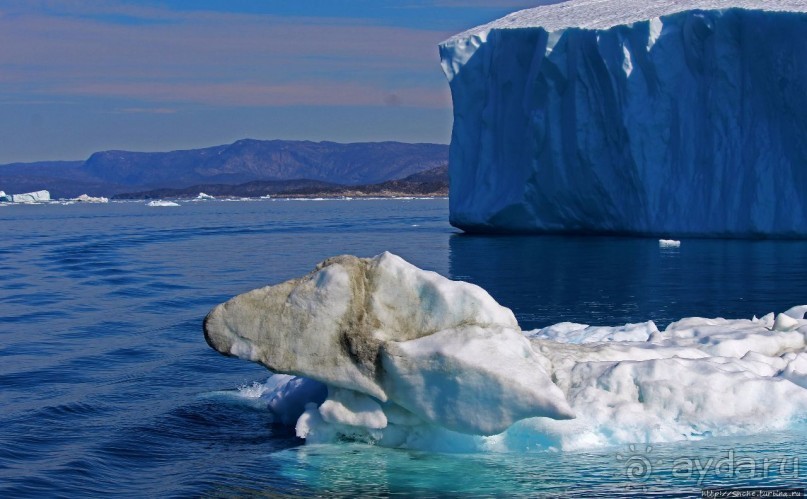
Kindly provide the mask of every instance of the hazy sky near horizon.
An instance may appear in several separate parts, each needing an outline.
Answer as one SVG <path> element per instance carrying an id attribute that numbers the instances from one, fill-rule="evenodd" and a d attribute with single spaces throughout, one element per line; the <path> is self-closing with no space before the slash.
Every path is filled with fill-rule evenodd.
<path id="1" fill-rule="evenodd" d="M 115 149 L 152 151 L 193 148 L 232 142 L 241 138 L 327 140 L 346 142 L 388 140 L 447 143 L 450 139 L 451 107 L 448 85 L 440 67 L 437 44 L 457 32 L 543 2 L 516 0 L 195 0 L 0 0 L 0 164 L 21 161 L 84 159 L 93 151 Z"/>

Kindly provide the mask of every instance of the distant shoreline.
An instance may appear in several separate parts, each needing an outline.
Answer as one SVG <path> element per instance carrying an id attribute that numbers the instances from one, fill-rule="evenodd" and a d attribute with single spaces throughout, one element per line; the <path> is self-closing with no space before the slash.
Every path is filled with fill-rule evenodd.
<path id="1" fill-rule="evenodd" d="M 208 201 L 212 202 L 261 201 L 318 201 L 385 200 L 448 200 L 448 195 L 435 194 L 415 195 L 398 193 L 393 195 L 359 195 L 349 196 L 317 195 L 286 195 L 256 197 L 240 196 L 223 196 L 208 198 L 175 197 L 147 198 L 112 199 L 107 202 L 89 201 L 80 201 L 74 198 L 56 198 L 45 201 L 27 202 L 8 202 L 0 201 L 0 206 L 4 207 L 11 206 L 28 206 L 57 204 L 62 205 L 77 205 L 123 203 L 140 203 L 152 201 L 203 202 Z"/>
<path id="2" fill-rule="evenodd" d="M 402 192 L 382 193 L 349 192 L 336 194 L 332 193 L 296 193 L 261 196 L 246 196 L 232 195 L 212 196 L 208 198 L 202 198 L 187 196 L 155 196 L 133 197 L 113 197 L 110 201 L 118 202 L 137 201 L 149 201 L 163 199 L 183 201 L 203 201 L 208 200 L 212 201 L 245 199 L 254 200 L 310 200 L 314 199 L 335 200 L 366 199 L 394 199 L 427 198 L 431 199 L 448 198 L 448 191 L 444 192 L 424 193 L 406 193 Z M 74 201 L 74 199 L 59 199 L 59 201 Z"/>
<path id="3" fill-rule="evenodd" d="M 448 199 L 448 194 L 424 194 L 426 195 L 397 193 L 388 195 L 372 195 L 366 194 L 348 195 L 314 194 L 279 195 L 255 197 L 245 196 L 217 196 L 212 198 L 182 197 L 142 198 L 120 199 L 113 199 L 112 202 L 135 202 L 160 200 L 171 200 L 185 202 L 222 201 L 232 201 L 247 200 L 251 201 L 316 200 L 338 201 L 347 200 L 392 200 L 399 199 L 403 200 L 410 199 Z"/>
<path id="4" fill-rule="evenodd" d="M 179 200 L 242 199 L 259 199 L 263 198 L 286 199 L 367 199 L 437 198 L 448 197 L 449 191 L 448 166 L 444 165 L 401 178 L 374 184 L 354 185 L 344 185 L 308 179 L 278 180 L 257 180 L 235 185 L 229 184 L 200 184 L 179 188 L 165 187 L 142 191 L 115 194 L 109 197 L 96 197 L 84 194 L 77 197 L 53 196 L 47 191 L 39 191 L 26 194 L 32 201 L 39 200 L 59 199 L 63 202 L 71 201 L 82 202 L 128 201 Z"/>
<path id="5" fill-rule="evenodd" d="M 409 199 L 414 198 L 423 199 L 427 198 L 431 199 L 448 198 L 448 192 L 443 193 L 423 194 L 389 193 L 391 194 L 368 194 L 364 193 L 354 194 L 349 194 L 336 196 L 330 195 L 318 195 L 314 194 L 310 195 L 284 195 L 274 196 L 265 199 L 287 199 L 291 200 L 300 199 L 321 199 L 334 200 L 357 199 Z"/>
<path id="6" fill-rule="evenodd" d="M 449 191 L 448 166 L 444 165 L 399 179 L 374 184 L 356 185 L 342 185 L 307 179 L 287 180 L 281 181 L 273 180 L 253 181 L 237 185 L 221 184 L 201 184 L 183 188 L 163 188 L 113 195 L 114 200 L 194 199 L 198 197 L 229 198 L 258 198 L 265 197 L 304 198 L 364 198 L 368 197 L 391 198 L 414 197 L 446 197 Z"/>

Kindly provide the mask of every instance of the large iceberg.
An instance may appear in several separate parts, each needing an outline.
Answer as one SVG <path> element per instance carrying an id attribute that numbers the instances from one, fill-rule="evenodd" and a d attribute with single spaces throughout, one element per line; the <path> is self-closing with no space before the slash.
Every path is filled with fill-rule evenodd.
<path id="1" fill-rule="evenodd" d="M 610 327 L 565 323 L 522 333 L 511 311 L 497 303 L 482 288 L 419 269 L 387 252 L 369 260 L 344 255 L 327 260 L 305 277 L 244 293 L 213 309 L 204 320 L 206 342 L 221 353 L 260 363 L 275 373 L 263 387 L 248 390 L 251 398 L 261 400 L 281 424 L 296 425 L 297 435 L 311 442 L 331 442 L 346 438 L 389 446 L 439 450 L 505 450 L 578 449 L 626 443 L 661 442 L 786 429 L 807 419 L 807 358 L 805 306 L 749 320 L 686 318 L 660 331 L 653 322 Z"/>
<path id="2" fill-rule="evenodd" d="M 467 231 L 612 233 L 617 234 L 751 237 L 807 237 L 807 52 L 807 2 L 800 0 L 573 0 L 521 11 L 450 38 L 440 45 L 442 66 L 450 82 L 454 108 L 454 124 L 450 153 L 450 213 L 452 224 Z"/>
<path id="3" fill-rule="evenodd" d="M 45 190 L 41 190 L 27 193 L 6 195 L 4 194 L 3 198 L 10 198 L 10 201 L 14 203 L 19 203 L 28 204 L 32 203 L 47 202 L 51 200 L 49 191 Z"/>

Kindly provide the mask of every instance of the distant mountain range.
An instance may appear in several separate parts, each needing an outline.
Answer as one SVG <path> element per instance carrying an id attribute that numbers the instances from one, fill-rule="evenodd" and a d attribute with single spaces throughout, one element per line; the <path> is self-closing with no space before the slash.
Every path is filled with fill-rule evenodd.
<path id="1" fill-rule="evenodd" d="M 203 193 L 214 196 L 243 197 L 277 196 L 282 197 L 348 196 L 353 197 L 385 196 L 448 196 L 448 167 L 445 165 L 408 176 L 402 179 L 391 180 L 374 184 L 349 186 L 311 180 L 253 181 L 237 185 L 219 184 L 199 184 L 181 189 L 159 189 L 114 195 L 114 199 L 137 199 L 194 198 Z"/>
<path id="2" fill-rule="evenodd" d="M 163 189 L 195 190 L 202 185 L 208 190 L 225 192 L 227 186 L 239 185 L 240 192 L 248 191 L 251 183 L 258 182 L 251 189 L 280 189 L 276 192 L 299 189 L 324 188 L 337 189 L 343 186 L 372 185 L 398 179 L 446 165 L 448 161 L 448 146 L 439 144 L 413 144 L 390 142 L 339 144 L 332 142 L 322 142 L 244 139 L 231 144 L 200 149 L 153 153 L 118 151 L 96 152 L 85 161 L 62 161 L 0 165 L 0 190 L 15 193 L 47 189 L 54 198 L 70 198 L 84 193 L 95 196 L 151 191 Z"/>

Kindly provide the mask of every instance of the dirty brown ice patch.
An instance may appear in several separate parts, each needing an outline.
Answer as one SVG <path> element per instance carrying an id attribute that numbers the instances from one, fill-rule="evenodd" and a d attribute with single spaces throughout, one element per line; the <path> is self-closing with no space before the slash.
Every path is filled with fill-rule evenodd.
<path id="1" fill-rule="evenodd" d="M 431 424 L 463 433 L 490 435 L 499 433 L 518 420 L 535 416 L 566 419 L 574 416 L 561 391 L 552 382 L 545 368 L 549 362 L 529 346 L 510 310 L 497 304 L 484 290 L 472 284 L 452 281 L 435 273 L 418 269 L 395 255 L 385 253 L 371 259 L 340 255 L 321 262 L 312 272 L 300 278 L 242 294 L 214 308 L 204 320 L 205 338 L 216 351 L 262 364 L 272 372 L 300 376 L 327 384 L 331 396 L 322 407 L 330 423 L 350 426 L 376 410 L 379 417 L 372 418 L 374 429 L 385 430 L 392 420 L 413 425 Z"/>

